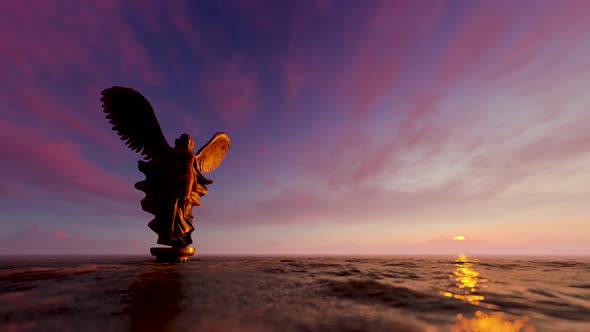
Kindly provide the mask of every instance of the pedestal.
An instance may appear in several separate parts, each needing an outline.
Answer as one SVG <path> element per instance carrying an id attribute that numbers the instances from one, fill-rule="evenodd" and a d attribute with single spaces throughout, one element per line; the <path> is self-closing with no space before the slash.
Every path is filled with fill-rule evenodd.
<path id="1" fill-rule="evenodd" d="M 195 249 L 191 247 L 183 248 L 177 248 L 155 247 L 150 248 L 150 253 L 155 256 L 158 262 L 187 262 L 190 256 L 194 255 Z"/>

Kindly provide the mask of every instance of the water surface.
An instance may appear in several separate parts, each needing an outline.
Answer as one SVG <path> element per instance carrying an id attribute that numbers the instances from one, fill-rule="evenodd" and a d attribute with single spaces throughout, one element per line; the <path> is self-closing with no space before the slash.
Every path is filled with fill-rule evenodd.
<path id="1" fill-rule="evenodd" d="M 454 257 L 195 257 L 187 264 L 156 264 L 151 257 L 66 257 L 0 258 L 0 331 L 435 331 L 590 331 L 590 258 L 477 258 L 460 255 Z"/>

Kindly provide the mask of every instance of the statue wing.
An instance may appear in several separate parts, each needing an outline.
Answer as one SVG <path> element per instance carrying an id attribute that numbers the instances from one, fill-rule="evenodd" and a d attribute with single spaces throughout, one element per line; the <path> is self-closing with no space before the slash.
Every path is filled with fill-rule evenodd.
<path id="1" fill-rule="evenodd" d="M 113 126 L 112 128 L 131 149 L 144 155 L 144 159 L 148 160 L 164 156 L 168 152 L 172 149 L 165 139 L 152 107 L 145 97 L 138 92 L 130 88 L 120 87 L 115 86 L 102 91 L 102 98 L 101 99 L 106 117 Z"/>
<path id="2" fill-rule="evenodd" d="M 198 170 L 203 173 L 208 173 L 212 171 L 219 166 L 221 162 L 224 158 L 230 146 L 230 140 L 228 135 L 222 132 L 219 132 L 214 135 L 207 144 L 204 145 L 196 154 L 196 162 Z"/>

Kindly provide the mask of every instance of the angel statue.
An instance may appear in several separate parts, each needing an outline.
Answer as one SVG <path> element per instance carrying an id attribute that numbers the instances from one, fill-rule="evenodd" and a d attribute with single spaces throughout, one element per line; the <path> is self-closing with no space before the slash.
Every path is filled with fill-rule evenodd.
<path id="1" fill-rule="evenodd" d="M 200 206 L 200 197 L 207 193 L 206 185 L 212 184 L 212 180 L 206 178 L 203 174 L 213 171 L 221 162 L 229 149 L 230 141 L 229 136 L 222 132 L 216 133 L 196 154 L 192 151 L 195 143 L 189 134 L 183 134 L 175 140 L 174 149 L 167 143 L 153 109 L 147 99 L 137 91 L 124 87 L 112 87 L 102 91 L 101 99 L 106 117 L 120 137 L 130 149 L 142 153 L 144 160 L 138 160 L 138 168 L 147 178 L 135 184 L 135 188 L 147 194 L 141 202 L 143 210 L 156 216 L 147 224 L 158 236 L 157 243 L 175 248 L 185 248 L 192 243 L 191 234 L 194 230 L 192 211 L 194 205 Z"/>

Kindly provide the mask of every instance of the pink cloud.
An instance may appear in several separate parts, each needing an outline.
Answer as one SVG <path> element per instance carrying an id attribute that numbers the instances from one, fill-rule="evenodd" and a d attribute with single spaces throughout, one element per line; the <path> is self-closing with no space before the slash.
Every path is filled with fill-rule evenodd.
<path id="1" fill-rule="evenodd" d="M 382 220 L 402 221 L 404 217 L 420 215 L 424 217 L 444 210 L 459 203 L 464 204 L 474 199 L 469 195 L 460 191 L 457 183 L 446 184 L 435 188 L 413 192 L 403 191 L 389 191 L 376 187 L 365 188 L 361 189 L 343 186 L 342 191 L 334 192 L 323 190 L 321 182 L 316 184 L 300 184 L 289 186 L 271 197 L 249 197 L 242 200 L 234 200 L 230 206 L 226 203 L 211 202 L 199 208 L 197 218 L 209 224 L 220 224 L 242 223 L 250 225 L 265 225 L 269 224 L 284 225 L 345 224 Z"/>
<path id="2" fill-rule="evenodd" d="M 123 16 L 124 6 L 117 2 L 95 1 L 65 5 L 58 2 L 48 1 L 41 1 L 36 4 L 37 11 L 31 12 L 27 5 L 16 1 L 11 1 L 3 5 L 4 18 L 2 22 L 5 26 L 0 35 L 0 50 L 10 59 L 17 62 L 23 71 L 30 75 L 47 68 L 71 70 L 74 65 L 77 69 L 92 70 L 95 78 L 106 78 L 108 70 L 121 72 L 130 77 L 142 77 L 144 81 L 153 84 L 159 84 L 163 78 L 152 62 L 145 47 L 138 41 L 137 37 Z M 105 59 L 113 59 L 117 66 L 113 69 Z M 135 11 L 142 7 L 135 6 Z"/>
<path id="3" fill-rule="evenodd" d="M 56 239 L 62 239 L 66 238 L 67 235 L 66 234 L 64 231 L 55 231 L 51 233 L 51 237 L 55 238 Z"/>
<path id="4" fill-rule="evenodd" d="M 561 166 L 589 155 L 590 139 L 586 116 L 582 114 L 561 120 L 553 119 L 554 125 L 546 127 L 546 121 L 539 121 L 539 112 L 522 112 L 520 121 L 512 121 L 504 132 L 495 132 L 486 119 L 465 110 L 455 113 L 453 121 L 445 122 L 437 107 L 438 97 L 425 95 L 417 97 L 421 101 L 399 124 L 389 137 L 364 135 L 354 136 L 354 129 L 347 130 L 353 123 L 338 124 L 335 132 L 346 133 L 342 136 L 333 136 L 324 132 L 318 132 L 293 152 L 292 176 L 297 179 L 276 196 L 258 198 L 238 203 L 235 209 L 226 210 L 222 219 L 227 220 L 241 219 L 250 223 L 274 223 L 289 224 L 321 222 L 356 222 L 360 220 L 379 220 L 411 215 L 432 215 L 441 208 L 457 205 L 483 204 L 531 176 L 540 174 L 547 169 Z M 409 191 L 405 188 L 384 189 L 378 180 L 387 179 L 404 179 L 406 171 L 414 169 L 421 170 L 433 163 L 438 171 L 441 166 L 435 162 L 438 158 L 451 158 L 450 163 L 462 165 L 459 172 L 449 174 L 439 183 Z M 534 140 L 526 139 L 527 133 L 539 132 Z M 406 156 L 418 153 L 418 159 L 405 160 Z M 205 220 L 211 216 L 205 206 Z M 464 107 L 471 108 L 471 102 Z"/>
<path id="5" fill-rule="evenodd" d="M 456 138 L 465 126 L 469 126 L 475 119 L 458 119 L 451 123 L 439 124 L 440 117 L 437 105 L 439 97 L 433 94 L 422 93 L 415 97 L 415 106 L 411 109 L 399 120 L 390 120 L 390 131 L 385 136 L 382 131 L 374 132 L 356 118 L 331 125 L 326 131 L 318 131 L 306 139 L 303 144 L 296 147 L 291 164 L 302 177 L 316 183 L 322 183 L 335 190 L 363 187 L 385 173 L 397 170 L 401 171 L 409 163 L 403 159 L 411 151 L 420 151 L 425 155 L 438 154 L 451 138 Z M 382 121 L 383 125 L 389 121 Z"/>
<path id="6" fill-rule="evenodd" d="M 4 172 L 12 175 L 10 180 L 34 184 L 46 191 L 56 193 L 80 200 L 85 200 L 76 194 L 80 192 L 97 195 L 110 199 L 125 201 L 137 201 L 137 196 L 132 191 L 132 183 L 128 180 L 108 172 L 82 156 L 82 152 L 80 146 L 73 142 L 53 139 L 43 136 L 34 129 L 18 126 L 5 121 L 0 121 L 0 131 L 2 135 L 0 150 L 3 155 L 10 156 L 3 164 Z"/>
<path id="7" fill-rule="evenodd" d="M 444 8 L 441 2 L 433 1 L 426 11 L 424 6 L 408 2 L 399 2 L 383 1 L 373 9 L 365 23 L 354 33 L 350 34 L 352 55 L 337 81 L 339 90 L 338 94 L 352 101 L 351 110 L 359 114 L 366 114 L 381 101 L 393 95 L 396 91 L 396 83 L 402 81 L 407 72 L 408 64 L 426 37 L 430 35 L 440 21 Z M 413 21 L 416 27 L 408 30 L 407 21 Z"/>
<path id="8" fill-rule="evenodd" d="M 41 1 L 36 4 L 36 11 L 30 12 L 30 7 L 15 0 L 3 4 L 3 18 L 0 22 L 0 48 L 4 61 L 0 61 L 0 70 L 12 79 L 9 87 L 0 91 L 0 97 L 10 103 L 3 119 L 26 121 L 29 126 L 59 137 L 77 138 L 81 137 L 115 152 L 124 150 L 119 148 L 115 135 L 111 133 L 100 109 L 99 91 L 118 80 L 135 81 L 156 85 L 163 83 L 163 76 L 150 57 L 148 50 L 140 41 L 137 35 L 123 15 L 130 3 L 122 4 L 111 1 L 93 1 L 68 5 L 52 1 Z M 138 14 L 152 10 L 147 6 L 135 6 L 134 11 Z M 105 127 L 94 125 L 102 120 Z"/>
<path id="9" fill-rule="evenodd" d="M 477 8 L 469 13 L 447 46 L 445 51 L 438 63 L 441 82 L 448 86 L 453 86 L 455 82 L 460 81 L 472 73 L 481 72 L 489 62 L 493 60 L 496 52 L 513 27 L 518 11 L 508 10 L 509 5 L 499 2 L 492 3 L 480 3 Z"/>
<path id="10" fill-rule="evenodd" d="M 273 148 L 272 141 L 268 136 L 264 135 L 262 135 L 262 136 L 258 141 L 255 147 L 254 148 L 255 153 L 256 151 L 256 155 L 260 157 L 265 159 L 271 157 L 272 157 L 272 152 Z"/>
<path id="11" fill-rule="evenodd" d="M 571 161 L 575 161 L 580 158 L 590 156 L 590 131 L 588 127 L 588 119 L 581 118 L 562 123 L 535 140 L 524 144 L 514 143 L 513 148 L 507 148 L 502 159 L 495 155 L 480 156 L 474 160 L 473 167 L 470 171 L 474 177 L 487 177 L 492 179 L 498 191 L 500 187 L 506 189 L 535 174 L 552 168 L 561 166 Z M 478 172 L 477 168 L 483 164 L 491 168 L 486 172 Z"/>
<path id="12" fill-rule="evenodd" d="M 281 17 L 276 13 L 274 5 L 277 4 L 271 0 L 253 0 L 251 1 L 242 1 L 227 3 L 223 3 L 225 10 L 230 11 L 234 14 L 240 15 L 242 19 L 248 21 L 248 26 L 252 25 L 265 32 L 274 28 L 281 24 Z M 293 3 L 285 4 L 290 7 L 291 11 L 297 4 Z"/>
<path id="13" fill-rule="evenodd" d="M 16 100 L 16 104 L 31 120 L 30 125 L 36 124 L 43 128 L 52 123 L 52 128 L 59 127 L 61 136 L 65 133 L 72 133 L 88 139 L 109 149 L 115 149 L 118 144 L 110 131 L 106 120 L 102 129 L 89 122 L 89 117 L 74 111 L 74 107 L 63 102 L 63 98 L 58 98 L 38 89 L 29 86 L 18 84 L 16 93 L 13 95 Z M 96 101 L 96 106 L 94 118 L 102 115 L 99 104 L 98 97 L 95 97 Z M 98 96 L 99 90 L 93 92 Z"/>
<path id="14" fill-rule="evenodd" d="M 188 45 L 192 49 L 194 54 L 201 54 L 205 49 L 203 38 L 201 34 L 189 17 L 187 15 L 188 9 L 186 5 L 178 1 L 174 1 L 166 5 L 172 23 L 176 30 L 181 34 L 182 38 Z"/>
<path id="15" fill-rule="evenodd" d="M 542 130 L 543 134 L 538 141 L 521 148 L 517 147 L 523 142 L 511 136 L 498 137 L 492 127 L 486 127 L 486 119 L 478 114 L 484 114 L 476 101 L 459 96 L 467 101 L 457 107 L 458 112 L 448 112 L 452 118 L 446 120 L 440 100 L 452 98 L 449 79 L 459 81 L 482 71 L 483 61 L 493 55 L 490 51 L 499 49 L 506 40 L 510 30 L 498 27 L 498 16 L 508 21 L 503 26 L 509 27 L 514 18 L 501 14 L 508 9 L 493 5 L 480 7 L 463 25 L 461 34 L 455 35 L 449 44 L 446 55 L 437 64 L 441 67 L 442 79 L 430 87 L 427 93 L 410 98 L 417 105 L 397 124 L 393 123 L 390 136 L 372 136 L 364 121 L 357 118 L 350 122 L 345 116 L 337 123 L 327 124 L 324 130 L 309 134 L 303 142 L 294 146 L 292 166 L 305 184 L 293 190 L 307 193 L 305 186 L 313 184 L 339 192 L 347 188 L 355 194 L 357 189 L 372 179 L 387 176 L 394 178 L 409 168 L 429 163 L 451 151 L 453 156 L 460 158 L 457 162 L 474 161 L 465 172 L 471 177 L 486 178 L 486 183 L 474 197 L 483 198 L 509 188 L 520 178 L 537 172 L 544 167 L 552 165 L 558 166 L 566 160 L 583 156 L 588 147 L 583 143 L 589 140 L 583 133 L 587 131 L 585 119 L 577 119 L 577 124 L 569 123 L 570 129 Z M 365 44 L 352 59 L 353 66 L 339 78 L 339 82 L 346 82 L 352 86 L 343 95 L 350 96 L 356 105 L 353 109 L 374 113 L 374 105 L 387 97 L 397 74 L 392 63 L 404 60 L 404 55 L 390 52 L 380 52 L 388 55 L 383 61 L 373 58 L 363 60 L 363 55 L 378 56 L 380 48 L 385 48 L 387 35 L 380 35 L 379 26 L 391 28 L 391 24 L 380 20 L 377 14 L 368 25 L 367 36 L 360 38 Z M 528 119 L 526 123 L 512 123 L 507 126 L 515 134 L 544 128 L 544 117 L 551 113 L 556 117 L 560 114 L 560 104 L 568 101 L 559 99 L 552 102 L 555 107 L 552 112 L 538 112 L 534 109 L 527 110 L 515 109 L 519 116 Z M 506 152 L 499 156 L 489 147 L 496 145 L 497 140 L 507 141 Z M 448 178 L 448 183 L 455 183 L 460 190 L 469 179 Z M 420 154 L 422 159 L 410 162 L 404 161 L 403 157 L 416 152 Z M 286 195 L 281 203 L 298 201 L 298 196 Z M 487 159 L 487 168 L 483 171 L 478 164 Z M 542 97 L 538 92 L 530 98 L 538 101 Z M 422 32 L 427 35 L 435 25 L 431 25 Z M 430 23 L 437 22 L 437 14 L 432 14 Z M 310 201 L 324 194 L 311 195 Z M 485 91 L 487 84 L 482 84 L 480 91 Z M 576 110 L 568 109 L 567 113 L 571 114 Z M 305 71 L 298 68 L 295 73 Z M 445 193 L 452 196 L 462 194 Z M 496 14 L 490 16 L 490 10 Z M 490 91 L 495 86 L 489 85 Z M 508 168 L 501 165 L 510 164 Z M 381 11 L 388 14 L 392 11 Z"/>
<path id="16" fill-rule="evenodd" d="M 329 97 L 344 97 L 345 103 L 330 106 L 339 110 L 330 112 L 339 120 L 335 123 L 325 123 L 325 129 L 314 133 L 307 133 L 302 143 L 285 150 L 294 150 L 292 164 L 296 168 L 309 170 L 304 176 L 336 187 L 344 179 L 350 179 L 346 186 L 363 184 L 367 179 L 387 168 L 391 168 L 395 156 L 412 145 L 426 146 L 426 140 L 435 141 L 445 137 L 446 128 L 437 128 L 431 124 L 429 118 L 438 111 L 432 104 L 438 100 L 433 93 L 424 94 L 416 97 L 416 108 L 401 125 L 393 125 L 390 137 L 377 137 L 366 131 L 366 122 L 358 117 L 348 120 L 348 108 L 359 115 L 373 113 L 375 106 L 390 97 L 394 92 L 395 82 L 401 80 L 404 64 L 411 55 L 407 50 L 416 44 L 416 39 L 425 38 L 439 22 L 444 8 L 438 2 L 425 14 L 422 6 L 416 6 L 383 2 L 381 6 L 370 12 L 364 26 L 355 33 L 348 31 L 352 40 L 347 54 L 349 58 L 337 74 L 332 77 L 318 75 L 313 69 L 313 62 L 308 61 L 296 50 L 305 49 L 298 39 L 288 48 L 295 51 L 288 53 L 285 64 L 286 94 L 291 97 L 297 96 L 303 86 L 314 89 L 316 85 L 328 86 Z M 421 22 L 419 30 L 404 29 L 402 16 L 414 18 Z M 400 15 L 399 21 L 390 16 Z M 404 48 L 396 46 L 404 44 Z"/>
<path id="17" fill-rule="evenodd" d="M 259 80 L 256 70 L 241 57 L 236 57 L 229 61 L 219 63 L 205 75 L 204 90 L 208 98 L 211 105 L 212 111 L 220 116 L 227 126 L 234 128 L 239 125 L 244 125 L 250 121 L 254 115 L 260 111 Z"/>
<path id="18" fill-rule="evenodd" d="M 297 98 L 306 84 L 314 84 L 310 82 L 310 74 L 308 67 L 303 64 L 302 50 L 297 50 L 290 46 L 290 48 L 283 64 L 284 68 L 283 71 L 286 88 L 286 93 L 289 98 Z"/>
<path id="19" fill-rule="evenodd" d="M 110 240 L 92 240 L 83 236 L 73 235 L 60 230 L 50 230 L 35 225 L 12 233 L 5 236 L 0 239 L 0 254 L 7 255 L 40 255 L 38 254 L 48 255 L 79 254 L 77 255 L 106 254 L 145 254 L 149 244 L 138 241 L 123 238 Z"/>
<path id="20" fill-rule="evenodd" d="M 538 70 L 528 75 L 554 76 L 550 75 L 549 72 L 554 70 L 572 51 L 570 47 L 554 47 L 552 41 L 560 41 L 570 43 L 579 38 L 578 45 L 582 45 L 584 37 L 580 32 L 588 28 L 588 21 L 585 13 L 588 9 L 588 3 L 584 1 L 571 1 L 563 6 L 554 7 L 549 10 L 541 11 L 542 7 L 532 7 L 522 9 L 534 14 L 536 19 L 523 26 L 523 31 L 510 46 L 509 53 L 502 57 L 498 64 L 499 69 L 490 77 L 494 79 L 508 78 L 530 70 L 536 63 Z M 550 63 L 538 64 L 539 54 L 545 54 L 550 50 L 556 53 Z"/>

